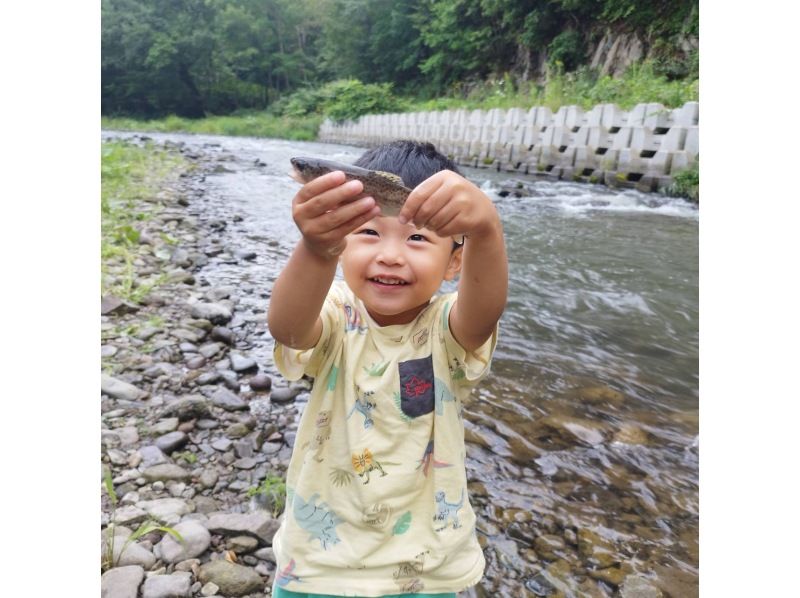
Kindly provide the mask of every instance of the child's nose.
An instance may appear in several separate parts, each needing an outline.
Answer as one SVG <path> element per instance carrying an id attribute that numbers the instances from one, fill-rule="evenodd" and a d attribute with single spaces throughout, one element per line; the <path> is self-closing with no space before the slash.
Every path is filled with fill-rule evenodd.
<path id="1" fill-rule="evenodd" d="M 402 249 L 395 243 L 387 242 L 381 244 L 379 251 L 375 259 L 380 263 L 388 265 L 402 265 L 405 261 Z"/>

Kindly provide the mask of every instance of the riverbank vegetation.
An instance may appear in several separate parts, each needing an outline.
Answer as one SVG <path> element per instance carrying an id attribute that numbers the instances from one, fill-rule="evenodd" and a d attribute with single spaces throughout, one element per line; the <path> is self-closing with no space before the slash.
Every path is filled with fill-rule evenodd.
<path id="1" fill-rule="evenodd" d="M 323 106 L 320 112 L 337 120 L 360 114 L 401 110 L 548 105 L 554 108 L 566 103 L 589 105 L 610 101 L 625 106 L 641 101 L 659 101 L 671 107 L 697 97 L 698 0 L 499 0 L 493 3 L 464 0 L 239 0 L 199 3 L 186 0 L 158 4 L 151 0 L 102 0 L 102 114 L 147 120 L 169 117 L 198 118 L 265 111 L 272 116 L 298 116 L 296 107 L 313 101 Z M 214 123 L 222 130 L 237 127 L 224 121 Z M 350 82 L 363 82 L 363 89 Z"/>
<path id="2" fill-rule="evenodd" d="M 101 256 L 102 276 L 101 283 L 103 295 L 110 294 L 124 300 L 136 302 L 160 284 L 157 278 L 143 282 L 136 279 L 134 264 L 136 257 L 136 249 L 139 245 L 141 223 L 153 217 L 153 211 L 149 210 L 147 200 L 159 192 L 168 180 L 173 180 L 188 168 L 188 164 L 178 155 L 148 145 L 141 147 L 120 141 L 111 141 L 103 144 L 101 154 Z"/>

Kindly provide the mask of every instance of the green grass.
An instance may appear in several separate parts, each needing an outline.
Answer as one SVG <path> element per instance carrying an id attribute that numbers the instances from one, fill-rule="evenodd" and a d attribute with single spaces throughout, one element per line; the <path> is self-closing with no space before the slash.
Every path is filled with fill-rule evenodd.
<path id="1" fill-rule="evenodd" d="M 661 103 L 668 108 L 677 108 L 689 101 L 699 101 L 699 79 L 690 79 L 669 81 L 666 77 L 657 74 L 652 64 L 645 63 L 631 67 L 622 77 L 598 76 L 585 69 L 566 74 L 560 73 L 552 74 L 544 85 L 528 82 L 515 82 L 509 77 L 456 88 L 450 96 L 427 100 L 411 101 L 408 111 L 432 111 L 458 109 L 527 108 L 535 106 L 546 106 L 555 112 L 560 106 L 577 105 L 586 110 L 603 103 L 616 103 L 621 109 L 628 110 L 640 103 Z"/>
<path id="2" fill-rule="evenodd" d="M 211 116 L 200 119 L 190 119 L 174 116 L 153 120 L 138 120 L 130 118 L 102 117 L 101 127 L 105 129 L 157 132 L 181 132 L 211 134 L 233 136 L 248 136 L 308 141 L 315 140 L 322 120 L 321 116 L 290 117 L 286 116 L 276 116 L 262 112 L 251 112 L 225 116 Z"/>
<path id="3" fill-rule="evenodd" d="M 670 196 L 683 197 L 695 203 L 699 203 L 699 161 L 687 169 L 679 172 L 673 175 L 674 182 L 665 189 L 665 193 Z"/>
<path id="4" fill-rule="evenodd" d="M 260 495 L 275 517 L 278 517 L 283 510 L 285 505 L 286 489 L 285 481 L 281 477 L 270 474 L 257 486 L 251 487 L 247 492 L 248 497 Z"/>
<path id="5" fill-rule="evenodd" d="M 154 196 L 163 185 L 178 178 L 179 174 L 189 168 L 189 164 L 181 157 L 156 148 L 150 144 L 140 147 L 121 141 L 111 141 L 103 144 L 101 158 L 101 248 L 102 292 L 112 294 L 129 301 L 138 302 L 148 293 L 167 278 L 161 277 L 147 284 L 137 285 L 134 263 L 140 235 L 139 228 L 141 223 L 150 219 L 157 208 L 146 200 Z M 111 275 L 112 265 L 114 270 L 112 279 Z"/>

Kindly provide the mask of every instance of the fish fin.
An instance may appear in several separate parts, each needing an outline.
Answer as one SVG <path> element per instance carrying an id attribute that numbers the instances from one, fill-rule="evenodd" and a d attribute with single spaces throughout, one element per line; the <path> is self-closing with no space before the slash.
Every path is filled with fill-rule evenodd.
<path id="1" fill-rule="evenodd" d="M 392 181 L 393 182 L 402 186 L 405 186 L 403 179 L 399 176 L 395 174 L 383 171 L 372 171 L 376 174 Z"/>

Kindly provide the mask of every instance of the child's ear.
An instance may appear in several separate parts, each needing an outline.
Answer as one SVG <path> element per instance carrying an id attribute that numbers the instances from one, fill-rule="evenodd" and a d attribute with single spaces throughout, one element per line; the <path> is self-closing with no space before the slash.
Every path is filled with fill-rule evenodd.
<path id="1" fill-rule="evenodd" d="M 449 281 L 454 279 L 459 273 L 462 267 L 463 247 L 462 245 L 454 250 L 451 254 L 449 263 L 445 273 L 444 279 Z"/>

